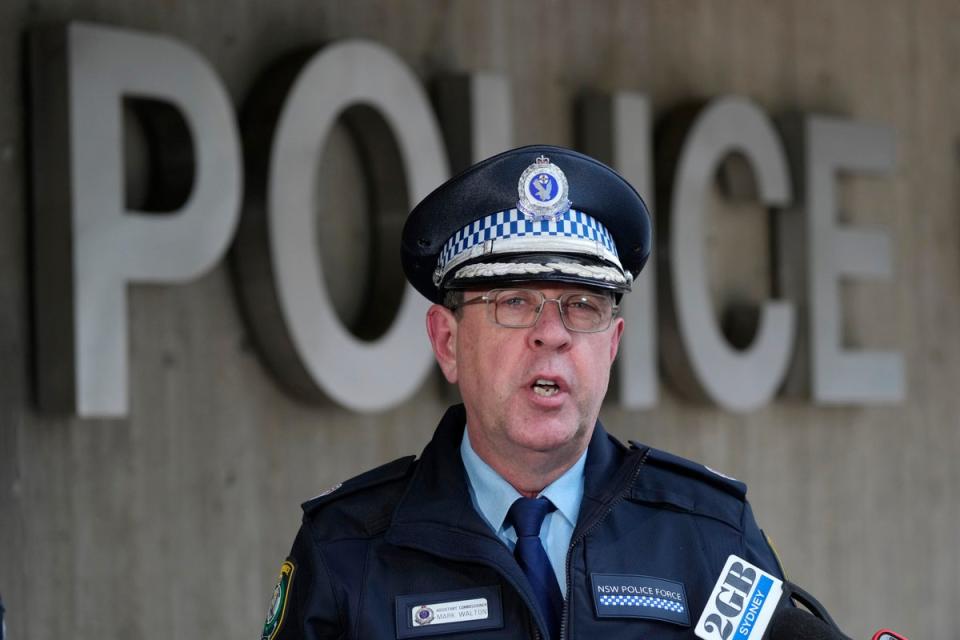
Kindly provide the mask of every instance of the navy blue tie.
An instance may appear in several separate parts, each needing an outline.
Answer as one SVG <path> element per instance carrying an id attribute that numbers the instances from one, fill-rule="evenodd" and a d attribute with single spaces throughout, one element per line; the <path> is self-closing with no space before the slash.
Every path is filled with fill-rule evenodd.
<path id="1" fill-rule="evenodd" d="M 550 636 L 555 640 L 559 638 L 563 601 L 558 582 L 539 536 L 541 526 L 547 513 L 554 511 L 556 507 L 546 498 L 529 498 L 521 497 L 514 502 L 507 515 L 507 522 L 513 525 L 518 537 L 514 553 L 515 558 L 527 577 L 536 595 L 539 606 L 547 622 Z"/>

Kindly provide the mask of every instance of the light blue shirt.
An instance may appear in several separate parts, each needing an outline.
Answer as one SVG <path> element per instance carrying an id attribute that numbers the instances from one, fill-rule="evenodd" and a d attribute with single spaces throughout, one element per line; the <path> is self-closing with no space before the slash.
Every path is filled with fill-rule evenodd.
<path id="1" fill-rule="evenodd" d="M 574 465 L 542 491 L 539 495 L 548 498 L 557 508 L 546 516 L 540 531 L 540 538 L 559 583 L 561 592 L 566 599 L 566 557 L 582 501 L 586 450 Z M 481 517 L 512 552 L 516 544 L 517 536 L 512 526 L 506 525 L 504 521 L 511 506 L 522 495 L 476 454 L 472 447 L 465 428 L 460 450 L 468 480 L 468 486 L 473 506 Z"/>

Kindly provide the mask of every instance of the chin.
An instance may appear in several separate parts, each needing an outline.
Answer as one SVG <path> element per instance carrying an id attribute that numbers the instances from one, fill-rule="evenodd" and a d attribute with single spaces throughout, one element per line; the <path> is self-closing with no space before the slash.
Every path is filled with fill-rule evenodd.
<path id="1" fill-rule="evenodd" d="M 535 421 L 524 429 L 518 435 L 517 444 L 527 449 L 543 453 L 548 453 L 574 445 L 575 446 L 582 440 L 585 430 L 576 423 L 572 424 L 568 421 L 546 420 L 548 421 Z"/>

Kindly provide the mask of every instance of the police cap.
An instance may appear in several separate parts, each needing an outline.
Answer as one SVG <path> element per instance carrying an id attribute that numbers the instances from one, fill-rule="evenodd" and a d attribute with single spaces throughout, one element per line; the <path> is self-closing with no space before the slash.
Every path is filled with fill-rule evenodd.
<path id="1" fill-rule="evenodd" d="M 622 294 L 630 289 L 651 251 L 651 221 L 646 205 L 631 185 L 612 169 L 590 157 L 563 147 L 535 145 L 506 151 L 474 165 L 437 188 L 413 209 L 402 231 L 401 258 L 406 277 L 417 290 L 433 302 L 441 303 L 445 290 L 492 287 L 535 281 L 555 281 L 606 289 Z"/>

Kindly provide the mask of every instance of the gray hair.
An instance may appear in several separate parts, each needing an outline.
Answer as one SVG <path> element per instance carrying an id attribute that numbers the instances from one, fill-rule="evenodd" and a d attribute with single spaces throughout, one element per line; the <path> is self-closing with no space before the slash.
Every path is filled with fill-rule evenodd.
<path id="1" fill-rule="evenodd" d="M 464 291 L 448 289 L 444 292 L 443 301 L 443 306 L 453 311 L 458 320 L 462 313 L 462 307 L 464 300 Z"/>

